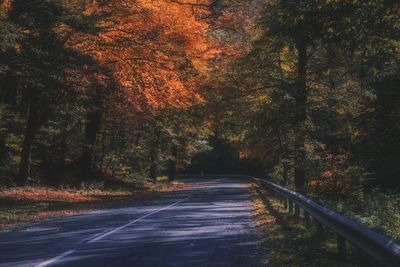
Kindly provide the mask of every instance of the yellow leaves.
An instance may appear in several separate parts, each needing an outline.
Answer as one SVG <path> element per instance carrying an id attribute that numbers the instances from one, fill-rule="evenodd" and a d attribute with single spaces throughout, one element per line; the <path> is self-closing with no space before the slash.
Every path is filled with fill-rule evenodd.
<path id="1" fill-rule="evenodd" d="M 358 130 L 356 130 L 352 132 L 352 136 L 355 137 L 360 137 L 364 135 L 362 131 Z"/>
<path id="2" fill-rule="evenodd" d="M 22 49 L 22 48 L 21 44 L 17 43 L 13 45 L 13 47 L 16 52 L 16 53 L 20 54 Z"/>
<path id="3" fill-rule="evenodd" d="M 20 32 L 23 34 L 24 34 L 28 35 L 32 33 L 30 30 L 26 29 L 22 29 Z"/>
<path id="4" fill-rule="evenodd" d="M 295 60 L 294 62 L 293 52 L 288 48 L 290 47 L 285 46 L 280 53 L 279 58 L 279 64 L 281 69 L 284 74 L 290 74 L 295 72 L 296 71 Z"/>
<path id="5" fill-rule="evenodd" d="M 293 70 L 293 65 L 288 63 L 289 62 L 282 62 L 281 65 L 282 70 L 285 72 L 292 72 Z"/>
<path id="6" fill-rule="evenodd" d="M 261 104 L 269 104 L 271 103 L 271 99 L 270 96 L 266 95 L 261 95 L 257 96 L 255 100 L 257 100 L 255 101 Z"/>

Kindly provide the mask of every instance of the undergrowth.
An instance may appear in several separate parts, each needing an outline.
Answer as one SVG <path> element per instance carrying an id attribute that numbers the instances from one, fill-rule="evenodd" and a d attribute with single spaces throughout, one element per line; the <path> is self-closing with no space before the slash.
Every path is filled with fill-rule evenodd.
<path id="1" fill-rule="evenodd" d="M 383 190 L 377 188 L 365 194 L 363 201 L 340 200 L 338 201 L 327 201 L 325 204 L 334 210 L 343 214 L 347 217 L 351 218 L 368 227 L 373 229 L 379 233 L 383 234 L 399 243 L 400 241 L 400 192 Z"/>

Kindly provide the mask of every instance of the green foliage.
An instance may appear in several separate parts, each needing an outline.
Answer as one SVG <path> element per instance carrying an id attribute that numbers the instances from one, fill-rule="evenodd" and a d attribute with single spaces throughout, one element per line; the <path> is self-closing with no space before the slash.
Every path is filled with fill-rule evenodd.
<path id="1" fill-rule="evenodd" d="M 18 167 L 20 160 L 21 145 L 23 138 L 23 129 L 20 125 L 24 123 L 24 119 L 18 116 L 13 112 L 6 106 L 0 104 L 0 176 L 5 178 L 0 184 L 6 184 L 8 185 L 12 184 L 13 173 Z"/>
<path id="2" fill-rule="evenodd" d="M 365 194 L 363 201 L 356 202 L 352 201 L 344 200 L 332 202 L 332 201 L 325 202 L 334 209 L 342 213 L 350 218 L 354 219 L 367 226 L 374 229 L 379 232 L 398 242 L 400 241 L 399 224 L 400 226 L 400 193 L 397 191 L 387 190 L 383 190 L 379 188 L 376 188 Z"/>
<path id="3" fill-rule="evenodd" d="M 319 198 L 362 199 L 364 187 L 373 183 L 400 185 L 397 177 L 400 173 L 398 165 L 400 150 L 398 146 L 400 142 L 398 87 L 400 83 L 398 76 L 400 66 L 399 55 L 399 25 L 398 6 L 392 1 L 277 1 L 264 1 L 264 6 L 252 35 L 251 51 L 233 64 L 226 71 L 217 87 L 221 97 L 212 95 L 211 101 L 225 102 L 224 112 L 231 122 L 229 129 L 236 138 L 231 138 L 237 147 L 262 163 L 272 178 L 280 183 L 292 185 L 300 149 L 305 151 L 302 162 L 308 183 L 307 190 Z M 306 46 L 307 53 L 306 66 L 306 100 L 299 98 L 299 49 L 301 44 Z M 305 105 L 306 119 L 302 121 L 300 104 Z M 225 100 L 226 95 L 233 95 L 232 99 Z"/>

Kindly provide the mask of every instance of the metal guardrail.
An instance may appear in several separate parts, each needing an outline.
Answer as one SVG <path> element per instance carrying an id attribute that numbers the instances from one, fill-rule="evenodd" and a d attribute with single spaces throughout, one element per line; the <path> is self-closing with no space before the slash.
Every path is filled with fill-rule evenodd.
<path id="1" fill-rule="evenodd" d="M 337 213 L 321 205 L 301 194 L 263 179 L 256 178 L 251 176 L 243 175 L 181 175 L 177 177 L 190 177 L 192 178 L 201 177 L 205 178 L 210 177 L 226 177 L 251 179 L 260 183 L 271 193 L 282 201 L 286 209 L 293 214 L 300 217 L 300 209 L 303 209 L 303 215 L 305 223 L 308 228 L 311 224 L 311 217 L 316 225 L 316 230 L 322 233 L 324 226 L 336 233 L 337 237 L 337 250 L 340 257 L 343 258 L 346 256 L 346 241 L 348 241 L 360 249 L 368 255 L 384 266 L 400 266 L 400 245 L 380 234 L 355 221 Z"/>

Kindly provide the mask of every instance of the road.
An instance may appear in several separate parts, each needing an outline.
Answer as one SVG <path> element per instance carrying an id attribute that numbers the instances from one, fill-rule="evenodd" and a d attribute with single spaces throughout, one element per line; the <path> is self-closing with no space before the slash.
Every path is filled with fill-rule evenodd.
<path id="1" fill-rule="evenodd" d="M 251 207 L 251 199 L 245 181 L 224 178 L 215 180 L 209 179 L 188 179 L 184 182 L 191 183 L 192 187 L 172 193 L 158 199 L 135 201 L 124 207 L 117 207 L 79 215 L 50 220 L 24 228 L 0 234 L 0 266 L 97 266 L 136 266 L 140 267 L 175 266 L 252 266 L 262 266 L 262 257 L 258 252 L 257 245 L 260 235 L 254 224 L 255 219 Z"/>

